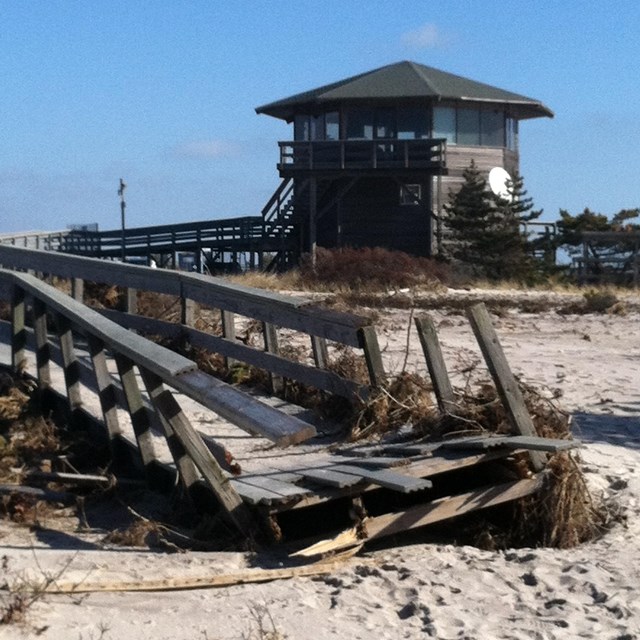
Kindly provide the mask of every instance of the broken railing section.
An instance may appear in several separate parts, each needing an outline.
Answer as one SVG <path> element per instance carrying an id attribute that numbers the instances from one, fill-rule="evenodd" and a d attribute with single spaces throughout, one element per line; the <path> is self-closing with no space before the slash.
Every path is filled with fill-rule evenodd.
<path id="1" fill-rule="evenodd" d="M 536 430 L 517 381 L 510 368 L 484 302 L 470 307 L 467 312 L 469 321 L 511 425 L 513 434 L 521 436 L 536 436 Z M 437 333 L 432 319 L 428 315 L 415 320 L 416 326 L 427 364 L 438 406 L 442 414 L 455 413 L 456 405 L 456 397 L 448 375 Z M 538 471 L 544 468 L 546 461 L 544 453 L 534 450 L 529 453 L 533 470 Z"/>
<path id="2" fill-rule="evenodd" d="M 0 271 L 0 281 L 10 287 L 12 308 L 12 364 L 16 370 L 24 366 L 27 341 L 26 302 L 32 299 L 38 384 L 43 390 L 51 387 L 50 363 L 51 357 L 48 317 L 55 318 L 55 334 L 61 354 L 69 413 L 72 417 L 82 406 L 82 392 L 75 339 L 79 335 L 86 336 L 97 391 L 108 436 L 115 456 L 123 433 L 118 420 L 115 384 L 107 366 L 106 349 L 115 361 L 136 441 L 139 461 L 153 483 L 154 467 L 160 464 L 152 436 L 153 421 L 159 423 L 186 491 L 202 479 L 223 509 L 231 523 L 246 537 L 254 534 L 254 525 L 248 508 L 230 483 L 225 473 L 182 411 L 174 395 L 165 385 L 188 395 L 244 430 L 267 437 L 282 446 L 299 442 L 315 435 L 315 428 L 292 416 L 287 415 L 198 370 L 194 362 L 123 328 L 89 308 L 30 275 Z M 136 372 L 141 374 L 151 404 L 144 401 Z"/>
<path id="3" fill-rule="evenodd" d="M 220 278 L 70 255 L 55 252 L 37 251 L 11 246 L 0 245 L 0 264 L 7 268 L 54 275 L 71 280 L 73 299 L 83 301 L 84 280 L 120 286 L 126 288 L 126 307 L 124 312 L 109 310 L 102 313 L 124 327 L 169 338 L 222 355 L 228 365 L 240 362 L 265 370 L 269 375 L 273 391 L 277 391 L 286 377 L 317 389 L 348 398 L 367 396 L 370 387 L 382 386 L 386 379 L 376 333 L 369 319 L 354 314 L 338 312 L 316 305 L 312 299 L 289 296 L 230 283 Z M 139 315 L 136 298 L 138 290 L 179 297 L 181 307 L 181 324 L 172 323 Z M 369 376 L 368 385 L 353 381 L 330 370 L 330 349 L 327 342 L 352 348 L 365 359 Z M 278 342 L 282 330 L 292 330 L 307 337 L 314 364 L 293 361 L 283 356 Z M 241 342 L 236 336 L 235 320 L 239 317 L 260 322 L 263 328 L 264 349 Z M 222 336 L 215 336 L 194 326 L 196 303 L 221 312 Z"/>

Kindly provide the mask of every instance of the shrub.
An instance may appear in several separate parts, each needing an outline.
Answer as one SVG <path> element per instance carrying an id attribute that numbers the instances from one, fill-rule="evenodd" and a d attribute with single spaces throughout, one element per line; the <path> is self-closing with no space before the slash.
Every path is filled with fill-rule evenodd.
<path id="1" fill-rule="evenodd" d="M 402 288 L 420 285 L 432 285 L 447 282 L 449 278 L 449 270 L 447 265 L 437 260 L 411 256 L 407 253 L 377 248 L 347 248 L 333 249 L 317 248 L 315 266 L 308 254 L 303 256 L 300 263 L 300 278 L 304 286 L 311 288 L 321 286 L 327 287 L 336 286 L 343 288 L 361 290 L 365 288 L 371 290 Z"/>

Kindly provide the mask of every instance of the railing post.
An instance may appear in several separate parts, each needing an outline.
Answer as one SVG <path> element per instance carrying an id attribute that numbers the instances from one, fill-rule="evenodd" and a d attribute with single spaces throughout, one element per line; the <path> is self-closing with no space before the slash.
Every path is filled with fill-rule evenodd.
<path id="1" fill-rule="evenodd" d="M 26 363 L 26 348 L 27 336 L 25 322 L 25 292 L 21 287 L 14 285 L 12 289 L 11 315 L 12 321 L 12 339 L 11 343 L 12 363 L 13 370 L 17 373 Z"/>
<path id="2" fill-rule="evenodd" d="M 115 385 L 107 367 L 105 345 L 103 341 L 89 333 L 88 338 L 89 350 L 96 382 L 98 396 L 105 424 L 108 434 L 111 451 L 113 456 L 116 457 L 118 453 L 116 447 L 117 438 L 121 436 L 122 432 L 119 423 L 117 412 L 117 402 Z"/>
<path id="3" fill-rule="evenodd" d="M 153 487 L 154 483 L 153 467 L 157 460 L 155 449 L 153 443 L 151 428 L 151 421 L 143 400 L 135 373 L 133 361 L 127 357 L 116 353 L 115 356 L 116 364 L 124 393 L 141 460 L 150 485 Z"/>
<path id="4" fill-rule="evenodd" d="M 263 322 L 263 333 L 266 352 L 276 355 L 279 355 L 279 347 L 276 327 L 272 323 Z M 284 387 L 284 383 L 282 377 L 269 373 L 271 389 L 274 394 L 282 391 Z"/>
<path id="5" fill-rule="evenodd" d="M 426 316 L 421 318 L 416 318 L 415 322 L 422 348 L 424 353 L 440 412 L 445 414 L 450 412 L 455 406 L 455 396 L 449 379 L 436 330 L 431 317 Z"/>
<path id="6" fill-rule="evenodd" d="M 43 301 L 37 298 L 33 298 L 34 329 L 36 348 L 36 361 L 38 385 L 41 391 L 51 386 L 50 363 L 50 346 L 48 337 L 47 316 L 47 308 Z"/>
<path id="7" fill-rule="evenodd" d="M 469 308 L 467 315 L 493 380 L 514 432 L 520 435 L 536 437 L 537 433 L 517 381 L 511 371 L 485 305 L 481 303 Z M 532 451 L 529 453 L 533 468 L 538 471 L 544 467 L 546 459 L 544 453 Z"/>
<path id="8" fill-rule="evenodd" d="M 80 385 L 80 369 L 75 350 L 71 321 L 60 313 L 56 313 L 56 322 L 59 341 L 62 357 L 64 378 L 67 391 L 67 398 L 70 412 L 72 416 L 76 410 L 80 408 L 82 404 Z"/>
<path id="9" fill-rule="evenodd" d="M 188 492 L 198 480 L 200 476 L 192 460 L 187 453 L 180 439 L 176 434 L 172 426 L 176 421 L 178 415 L 183 415 L 181 410 L 170 391 L 166 390 L 161 378 L 145 369 L 140 367 L 140 373 L 150 399 L 160 419 L 168 446 L 179 473 L 180 479 Z"/>
<path id="10" fill-rule="evenodd" d="M 74 300 L 81 302 L 83 302 L 84 294 L 84 280 L 80 278 L 72 278 L 71 285 L 71 294 Z"/>
<path id="11" fill-rule="evenodd" d="M 376 332 L 374 326 L 367 326 L 359 329 L 358 332 L 361 347 L 364 351 L 365 358 L 368 370 L 371 385 L 375 387 L 382 387 L 386 382 L 386 375 L 383 364 Z"/>

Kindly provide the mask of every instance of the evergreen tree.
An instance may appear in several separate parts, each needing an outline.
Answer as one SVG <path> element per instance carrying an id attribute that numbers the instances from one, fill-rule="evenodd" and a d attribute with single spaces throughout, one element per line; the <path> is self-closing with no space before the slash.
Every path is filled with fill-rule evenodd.
<path id="1" fill-rule="evenodd" d="M 448 214 L 446 223 L 451 231 L 452 239 L 449 253 L 451 257 L 467 265 L 474 275 L 496 280 L 504 279 L 531 280 L 535 276 L 536 267 L 532 254 L 533 247 L 521 230 L 521 223 L 536 219 L 542 211 L 533 211 L 532 199 L 527 197 L 522 177 L 517 175 L 506 183 L 507 192 L 504 197 L 493 194 L 487 187 L 486 182 L 473 161 L 463 174 L 464 182 L 459 191 L 450 194 L 450 203 L 444 206 Z"/>

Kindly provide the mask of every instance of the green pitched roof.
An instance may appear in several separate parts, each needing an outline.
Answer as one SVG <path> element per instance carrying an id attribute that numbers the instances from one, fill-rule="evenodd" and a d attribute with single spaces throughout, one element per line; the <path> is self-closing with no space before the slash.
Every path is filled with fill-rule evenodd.
<path id="1" fill-rule="evenodd" d="M 553 117 L 553 112 L 541 102 L 537 100 L 410 61 L 404 61 L 386 66 L 255 108 L 257 113 L 262 113 L 290 121 L 296 113 L 307 108 L 320 107 L 325 103 L 340 103 L 373 100 L 388 101 L 402 99 L 422 99 L 432 102 L 443 100 L 496 103 L 510 105 L 513 115 L 519 118 Z"/>

